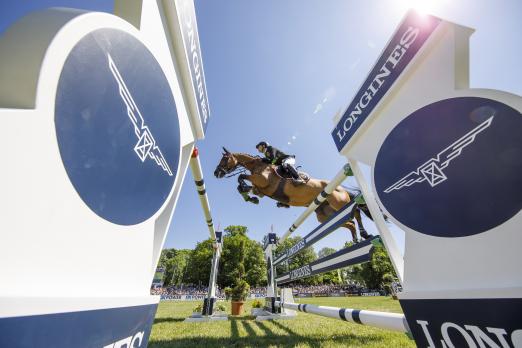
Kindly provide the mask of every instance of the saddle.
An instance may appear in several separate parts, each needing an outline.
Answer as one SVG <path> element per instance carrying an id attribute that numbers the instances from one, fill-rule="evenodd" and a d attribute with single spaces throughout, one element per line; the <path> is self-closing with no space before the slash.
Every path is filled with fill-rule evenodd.
<path id="1" fill-rule="evenodd" d="M 274 171 L 279 177 L 283 179 L 292 180 L 293 184 L 297 186 L 304 184 L 305 184 L 310 180 L 310 176 L 306 173 L 304 172 L 298 171 L 299 176 L 301 180 L 297 180 L 293 178 L 294 177 L 281 166 L 283 165 L 277 165 Z"/>

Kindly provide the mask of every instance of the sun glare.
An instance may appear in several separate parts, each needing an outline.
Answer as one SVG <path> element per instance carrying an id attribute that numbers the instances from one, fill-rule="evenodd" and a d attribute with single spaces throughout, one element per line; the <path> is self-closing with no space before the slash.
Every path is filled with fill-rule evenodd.
<path id="1" fill-rule="evenodd" d="M 413 9 L 420 13 L 425 14 L 432 14 L 440 10 L 443 5 L 446 1 L 444 0 L 400 0 L 399 2 L 404 9 L 405 10 L 409 9 Z"/>

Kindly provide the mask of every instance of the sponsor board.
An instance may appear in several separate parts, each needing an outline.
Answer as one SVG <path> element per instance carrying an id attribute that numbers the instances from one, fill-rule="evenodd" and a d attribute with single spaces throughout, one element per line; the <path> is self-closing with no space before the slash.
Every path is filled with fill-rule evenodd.
<path id="1" fill-rule="evenodd" d="M 460 97 L 441 100 L 425 106 L 406 117 L 388 134 L 378 153 L 374 173 L 376 190 L 379 198 L 389 213 L 401 223 L 419 232 L 436 237 L 465 237 L 488 231 L 506 222 L 522 209 L 522 201 L 518 195 L 513 193 L 513 188 L 522 186 L 522 163 L 520 159 L 522 148 L 520 137 L 522 133 L 522 116 L 520 112 L 501 102 L 487 98 L 471 97 Z M 485 196 L 482 188 L 492 187 Z"/>
<path id="2" fill-rule="evenodd" d="M 379 59 L 356 95 L 331 133 L 338 151 L 342 150 L 373 110 L 411 61 L 439 24 L 441 20 L 435 17 L 420 15 L 412 11 L 401 24 L 395 33 Z"/>

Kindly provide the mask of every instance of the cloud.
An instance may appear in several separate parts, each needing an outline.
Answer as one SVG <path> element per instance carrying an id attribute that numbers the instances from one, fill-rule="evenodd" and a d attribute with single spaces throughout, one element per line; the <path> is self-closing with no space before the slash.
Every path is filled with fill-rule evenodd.
<path id="1" fill-rule="evenodd" d="M 350 66 L 349 68 L 350 70 L 354 70 L 359 64 L 361 60 L 359 57 L 358 59 L 353 62 Z"/>
<path id="2" fill-rule="evenodd" d="M 336 92 L 335 88 L 333 86 L 329 86 L 323 93 L 323 96 L 322 101 L 315 106 L 315 109 L 313 113 L 314 115 L 321 111 L 326 103 L 335 96 Z"/>
<path id="3" fill-rule="evenodd" d="M 367 41 L 367 46 L 371 48 L 375 48 L 376 46 L 376 44 L 372 41 L 368 40 L 370 41 Z"/>

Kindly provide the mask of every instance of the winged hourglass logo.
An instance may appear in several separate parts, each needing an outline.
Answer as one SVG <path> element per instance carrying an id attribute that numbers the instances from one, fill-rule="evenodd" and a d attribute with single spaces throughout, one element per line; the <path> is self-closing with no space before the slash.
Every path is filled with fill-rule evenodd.
<path id="1" fill-rule="evenodd" d="M 145 122 L 128 89 L 110 54 L 108 54 L 108 59 L 109 67 L 115 79 L 119 86 L 119 92 L 121 97 L 127 108 L 127 114 L 134 127 L 135 133 L 138 139 L 138 141 L 134 148 L 134 150 L 143 163 L 149 157 L 155 161 L 157 165 L 161 166 L 163 170 L 167 172 L 169 176 L 174 176 L 164 157 L 153 136 Z"/>
<path id="2" fill-rule="evenodd" d="M 405 187 L 409 187 L 416 183 L 427 181 L 432 188 L 448 179 L 442 170 L 446 168 L 452 160 L 460 156 L 464 148 L 474 142 L 477 135 L 489 127 L 493 121 L 494 115 L 493 115 L 440 152 L 433 158 L 431 158 L 426 162 L 413 171 L 384 190 L 385 193 L 389 193 L 395 190 L 399 190 Z"/>

